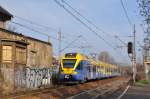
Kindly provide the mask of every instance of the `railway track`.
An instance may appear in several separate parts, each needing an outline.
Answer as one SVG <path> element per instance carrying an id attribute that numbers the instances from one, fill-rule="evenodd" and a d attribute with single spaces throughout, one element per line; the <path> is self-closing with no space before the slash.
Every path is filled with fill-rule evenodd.
<path id="1" fill-rule="evenodd" d="M 71 99 L 78 99 L 82 98 L 84 99 L 86 96 L 86 99 L 98 99 L 96 98 L 100 97 L 109 92 L 111 92 L 120 86 L 121 84 L 126 83 L 127 83 L 128 80 L 124 78 L 120 77 L 115 77 L 117 78 L 113 78 L 101 80 L 96 81 L 88 82 L 84 84 L 75 85 L 69 86 L 59 86 L 55 88 L 51 88 L 51 89 L 49 88 L 41 90 L 28 92 L 29 93 L 24 93 L 12 95 L 0 97 L 0 99 L 30 99 L 34 97 L 34 99 L 66 99 L 64 98 Z"/>
<path id="2" fill-rule="evenodd" d="M 85 91 L 81 93 L 75 95 L 67 98 L 68 99 L 86 99 L 84 98 L 89 99 L 99 99 L 97 98 L 101 97 L 107 93 L 111 93 L 118 89 L 119 88 L 125 83 L 128 83 L 123 81 L 117 80 L 119 81 L 117 81 L 110 83 L 107 84 L 103 86 L 101 86 L 91 90 Z"/>
<path id="3" fill-rule="evenodd" d="M 21 92 L 7 95 L 0 95 L 0 99 L 19 99 L 23 97 L 34 95 L 37 95 L 38 94 L 51 92 L 51 90 L 56 89 L 56 90 L 60 88 L 64 88 L 64 86 L 56 86 L 58 87 L 48 88 L 36 90 L 33 90 L 25 92 Z"/>

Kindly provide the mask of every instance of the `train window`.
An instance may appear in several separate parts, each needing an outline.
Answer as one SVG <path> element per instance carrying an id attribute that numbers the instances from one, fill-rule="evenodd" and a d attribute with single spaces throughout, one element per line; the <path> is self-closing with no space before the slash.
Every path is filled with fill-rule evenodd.
<path id="1" fill-rule="evenodd" d="M 76 61 L 76 59 L 64 59 L 63 62 L 63 67 L 66 68 L 74 68 Z"/>
<path id="2" fill-rule="evenodd" d="M 69 53 L 65 54 L 65 58 L 66 57 L 70 58 L 68 57 L 74 57 L 72 58 L 76 57 L 77 53 Z"/>

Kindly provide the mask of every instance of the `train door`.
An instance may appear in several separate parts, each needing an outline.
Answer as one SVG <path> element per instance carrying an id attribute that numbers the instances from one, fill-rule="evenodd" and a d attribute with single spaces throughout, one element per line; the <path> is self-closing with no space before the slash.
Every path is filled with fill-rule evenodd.
<path id="1" fill-rule="evenodd" d="M 96 65 L 93 65 L 93 79 L 96 79 Z"/>
<path id="2" fill-rule="evenodd" d="M 87 79 L 90 80 L 91 78 L 91 66 L 89 62 L 86 62 L 87 68 L 86 66 L 87 70 L 86 75 L 87 75 Z"/>
<path id="3" fill-rule="evenodd" d="M 82 80 L 84 80 L 84 61 L 80 61 L 80 62 L 77 67 L 78 72 Z"/>
<path id="4" fill-rule="evenodd" d="M 93 65 L 90 65 L 90 79 L 93 79 Z"/>
<path id="5" fill-rule="evenodd" d="M 83 80 L 87 80 L 88 74 L 88 63 L 89 62 L 85 61 L 80 62 L 82 63 L 82 70 Z"/>

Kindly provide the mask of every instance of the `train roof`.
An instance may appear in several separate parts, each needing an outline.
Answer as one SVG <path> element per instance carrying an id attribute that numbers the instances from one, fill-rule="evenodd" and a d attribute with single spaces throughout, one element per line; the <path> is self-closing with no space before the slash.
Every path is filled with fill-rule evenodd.
<path id="1" fill-rule="evenodd" d="M 77 59 L 88 60 L 88 57 L 82 54 L 78 53 L 67 53 L 61 58 L 63 59 L 67 59 L 65 58 L 70 59 Z"/>
<path id="2" fill-rule="evenodd" d="M 117 68 L 117 66 L 112 64 L 100 61 L 92 59 L 93 58 L 90 58 L 87 56 L 83 54 L 79 53 L 67 53 L 61 58 L 64 59 L 77 59 L 84 60 L 88 60 L 92 63 L 90 64 L 94 64 L 96 66 L 102 66 L 106 67 Z"/>

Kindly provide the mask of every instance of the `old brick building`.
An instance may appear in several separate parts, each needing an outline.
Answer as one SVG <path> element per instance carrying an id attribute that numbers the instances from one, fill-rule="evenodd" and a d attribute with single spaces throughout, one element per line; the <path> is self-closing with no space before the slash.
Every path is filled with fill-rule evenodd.
<path id="1" fill-rule="evenodd" d="M 10 21 L 13 16 L 7 11 L 0 6 L 0 85 L 2 90 L 10 91 L 14 89 L 14 88 L 18 86 L 15 86 L 15 82 L 16 72 L 19 71 L 24 71 L 24 68 L 28 66 L 29 67 L 35 67 L 39 68 L 46 67 L 50 67 L 52 63 L 52 43 L 43 41 L 30 37 L 14 32 L 10 31 L 6 29 L 6 23 Z"/>

